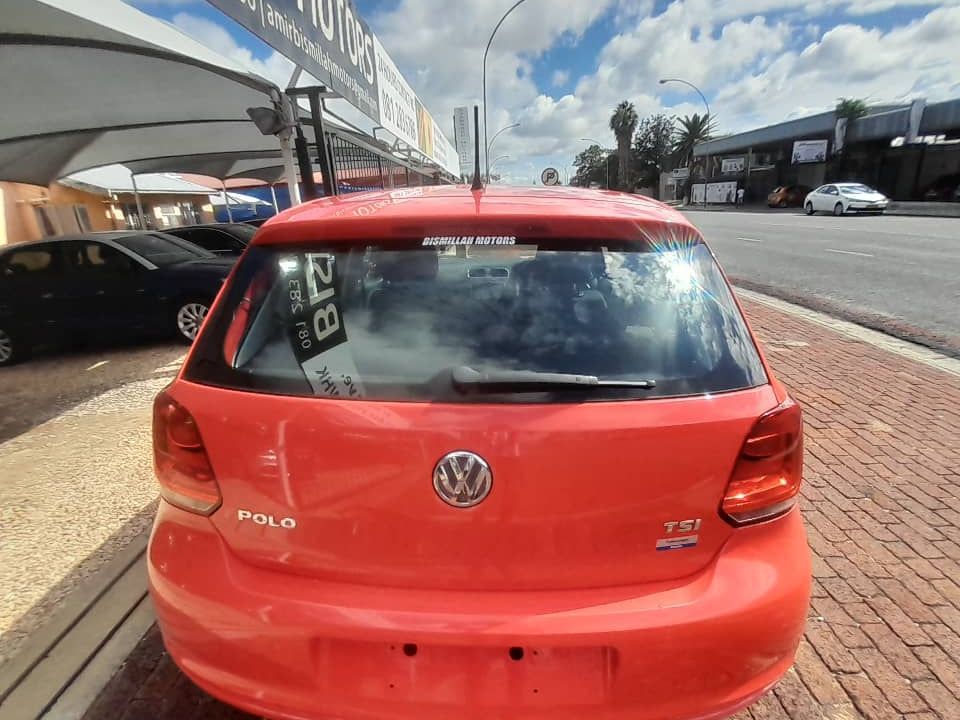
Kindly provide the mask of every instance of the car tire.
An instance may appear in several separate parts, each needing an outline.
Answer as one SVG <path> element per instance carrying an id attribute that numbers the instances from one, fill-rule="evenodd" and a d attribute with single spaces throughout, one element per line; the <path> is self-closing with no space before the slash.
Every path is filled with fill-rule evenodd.
<path id="1" fill-rule="evenodd" d="M 173 318 L 173 324 L 178 340 L 187 344 L 192 344 L 210 307 L 210 300 L 195 298 L 187 298 L 175 304 L 176 309 Z"/>
<path id="2" fill-rule="evenodd" d="M 842 203 L 838 202 L 833 209 L 833 216 L 842 216 L 844 213 L 844 209 Z"/>
<path id="3" fill-rule="evenodd" d="M 812 203 L 808 202 L 807 202 L 804 207 L 806 215 L 813 215 L 815 211 L 814 210 Z"/>
<path id="4" fill-rule="evenodd" d="M 777 207 L 780 208 L 787 208 L 788 205 L 786 200 L 782 199 L 778 202 Z"/>
<path id="5" fill-rule="evenodd" d="M 0 327 L 0 367 L 12 365 L 24 358 L 26 354 L 24 350 L 14 335 Z"/>

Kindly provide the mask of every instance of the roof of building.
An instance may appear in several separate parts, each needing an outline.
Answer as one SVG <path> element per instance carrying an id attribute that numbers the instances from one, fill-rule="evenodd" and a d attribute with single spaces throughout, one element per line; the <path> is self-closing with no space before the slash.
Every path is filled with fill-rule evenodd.
<path id="1" fill-rule="evenodd" d="M 697 145 L 694 150 L 695 157 L 724 155 L 773 144 L 806 139 L 832 139 L 836 123 L 835 111 L 829 111 L 719 138 Z M 883 105 L 871 107 L 868 115 L 850 122 L 846 136 L 847 142 L 891 139 L 904 135 L 907 130 L 911 105 Z M 919 127 L 920 135 L 930 135 L 960 130 L 960 98 L 926 105 Z"/>

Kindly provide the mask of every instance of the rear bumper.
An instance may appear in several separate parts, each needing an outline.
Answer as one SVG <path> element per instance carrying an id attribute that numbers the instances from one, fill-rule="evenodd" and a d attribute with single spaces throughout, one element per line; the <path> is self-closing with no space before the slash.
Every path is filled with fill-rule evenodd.
<path id="1" fill-rule="evenodd" d="M 582 591 L 491 593 L 409 590 L 337 584 L 253 567 L 234 556 L 209 521 L 161 503 L 148 554 L 150 588 L 165 643 L 175 662 L 199 685 L 230 704 L 274 718 L 396 719 L 551 718 L 701 720 L 727 717 L 765 692 L 790 666 L 804 626 L 809 601 L 810 561 L 800 514 L 795 510 L 778 521 L 737 531 L 706 570 L 678 582 Z"/>

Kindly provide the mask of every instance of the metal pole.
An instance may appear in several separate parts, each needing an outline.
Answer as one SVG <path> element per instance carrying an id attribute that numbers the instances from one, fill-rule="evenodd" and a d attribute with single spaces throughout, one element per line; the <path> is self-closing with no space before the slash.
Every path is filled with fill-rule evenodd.
<path id="1" fill-rule="evenodd" d="M 675 82 L 684 84 L 696 91 L 705 105 L 706 113 L 706 121 L 709 125 L 710 116 L 711 114 L 709 105 L 702 91 L 695 85 L 685 80 L 678 78 L 666 78 L 658 80 L 660 85 L 670 82 Z M 707 188 L 710 164 L 710 155 L 707 153 L 706 158 L 704 176 L 704 189 L 703 206 L 706 207 L 707 203 Z"/>
<path id="2" fill-rule="evenodd" d="M 280 212 L 278 201 L 274 184 L 270 182 L 270 187 L 272 200 L 274 209 L 275 210 L 275 214 Z"/>
<path id="3" fill-rule="evenodd" d="M 497 131 L 485 149 L 485 156 L 487 165 L 486 182 L 490 183 L 490 168 L 493 164 L 489 162 L 489 153 L 499 135 L 507 130 L 521 126 L 519 122 L 516 122 L 506 126 Z"/>
<path id="4" fill-rule="evenodd" d="M 515 9 L 526 0 L 517 0 L 517 2 L 506 11 L 495 27 L 486 45 L 483 58 L 482 82 L 484 125 L 484 139 L 486 176 L 489 178 L 490 167 L 489 166 L 489 158 L 487 134 L 487 126 L 488 120 L 487 109 L 486 86 L 486 68 L 487 56 L 494 37 L 502 24 L 511 13 Z"/>
<path id="5" fill-rule="evenodd" d="M 300 176 L 304 191 L 304 196 L 306 200 L 314 200 L 318 198 L 311 160 L 309 154 L 309 146 L 301 128 L 298 123 L 295 129 L 296 134 L 295 141 L 295 149 L 300 172 Z"/>
<path id="6" fill-rule="evenodd" d="M 296 118 L 290 98 L 284 94 L 279 99 L 283 114 L 285 123 L 287 127 L 279 133 L 278 137 L 280 142 L 281 150 L 291 206 L 301 205 L 301 199 L 293 150 L 290 141 L 293 126 L 296 122 Z"/>
<path id="7" fill-rule="evenodd" d="M 131 173 L 131 179 L 141 227 L 140 230 L 147 230 L 147 226 L 142 204 L 135 178 L 135 173 Z"/>
<path id="8" fill-rule="evenodd" d="M 327 197 L 338 195 L 339 191 L 338 183 L 326 139 L 323 122 L 323 110 L 320 98 L 320 88 L 310 88 L 309 99 L 319 163 L 323 180 L 324 193 Z"/>
<path id="9" fill-rule="evenodd" d="M 224 202 L 228 218 L 228 222 L 233 222 L 233 217 L 229 201 L 229 195 L 227 191 L 227 187 L 224 180 L 221 180 L 222 190 L 223 188 Z"/>

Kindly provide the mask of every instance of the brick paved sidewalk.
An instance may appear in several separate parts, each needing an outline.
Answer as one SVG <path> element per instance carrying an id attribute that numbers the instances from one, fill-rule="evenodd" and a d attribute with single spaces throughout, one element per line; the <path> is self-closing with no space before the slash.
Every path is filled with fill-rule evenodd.
<path id="1" fill-rule="evenodd" d="M 907 359 L 749 300 L 746 309 L 778 375 L 804 405 L 806 421 L 806 479 L 802 505 L 809 531 L 815 574 L 811 615 L 795 669 L 768 695 L 735 720 L 827 719 L 832 720 L 960 720 L 960 473 L 960 378 Z M 148 635 L 84 720 L 228 720 L 249 718 L 212 701 L 178 674 L 153 633 Z"/>

